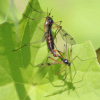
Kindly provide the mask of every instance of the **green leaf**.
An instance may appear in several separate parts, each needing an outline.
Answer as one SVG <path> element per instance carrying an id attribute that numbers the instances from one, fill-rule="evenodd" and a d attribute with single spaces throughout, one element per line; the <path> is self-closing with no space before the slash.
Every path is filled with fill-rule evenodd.
<path id="1" fill-rule="evenodd" d="M 100 98 L 100 83 L 99 85 L 100 79 L 99 81 L 100 75 L 100 66 L 97 61 L 96 54 L 91 42 L 89 41 L 87 41 L 82 44 L 78 44 L 73 46 L 72 50 L 72 54 L 71 59 L 75 58 L 77 55 L 79 58 L 74 59 L 72 63 L 71 64 L 71 73 L 68 73 L 66 80 L 63 83 L 62 80 L 62 75 L 64 75 L 64 73 L 58 74 L 57 76 L 55 75 L 54 74 L 59 71 L 59 67 L 63 67 L 65 65 L 62 65 L 50 66 L 48 73 L 41 83 L 40 84 L 42 85 L 38 85 L 37 89 L 36 87 L 39 97 L 40 97 L 44 99 L 62 100 L 60 99 L 67 100 L 65 99 L 72 100 L 72 99 L 75 100 L 80 99 L 85 100 L 83 99 L 88 100 L 90 98 L 92 100 L 99 100 Z M 68 70 L 68 66 L 66 66 L 67 68 Z M 31 94 L 30 95 L 31 97 Z"/>
<path id="2" fill-rule="evenodd" d="M 96 59 L 96 55 L 93 47 L 90 41 L 88 41 L 82 44 L 80 44 L 73 46 L 71 59 L 72 59 L 77 56 L 81 58 L 82 60 L 76 58 L 71 65 L 71 69 L 67 70 L 71 73 L 68 73 L 68 77 L 66 78 L 65 82 L 62 82 L 62 76 L 64 73 L 63 71 L 61 74 L 55 75 L 56 72 L 60 70 L 60 68 L 64 66 L 65 65 L 60 65 L 60 64 L 48 67 L 39 73 L 38 72 L 42 69 L 40 68 L 34 67 L 38 64 L 45 62 L 48 54 L 46 42 L 44 43 L 37 43 L 33 45 L 27 46 L 17 51 L 12 52 L 12 50 L 16 49 L 26 44 L 41 40 L 41 39 L 43 35 L 43 29 L 44 19 L 31 20 L 27 18 L 24 16 L 22 16 L 22 19 L 18 22 L 18 26 L 14 26 L 14 23 L 8 22 L 4 23 L 0 25 L 0 99 L 3 100 L 39 100 L 44 99 L 42 100 L 61 99 L 65 100 L 68 99 L 89 99 L 87 98 L 96 99 L 100 99 L 99 94 L 100 96 L 100 88 L 99 90 L 100 85 L 99 82 L 100 76 L 99 71 L 100 73 L 100 67 Z M 44 14 L 35 12 L 30 6 L 29 4 L 28 4 L 24 13 L 25 15 L 30 17 L 31 18 L 39 18 L 44 17 Z M 37 0 L 30 0 L 30 4 L 38 11 L 42 11 Z M 76 72 L 74 69 L 75 66 Z M 84 60 L 86 61 L 81 61 Z"/>

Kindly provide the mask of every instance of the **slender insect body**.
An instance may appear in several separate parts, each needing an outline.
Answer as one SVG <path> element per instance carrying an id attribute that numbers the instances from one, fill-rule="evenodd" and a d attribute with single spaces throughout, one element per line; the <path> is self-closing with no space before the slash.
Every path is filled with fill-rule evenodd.
<path id="1" fill-rule="evenodd" d="M 47 39 L 46 39 L 48 47 L 50 51 L 54 50 L 54 42 L 53 37 L 51 32 L 51 28 L 49 26 L 48 32 Z"/>
<path id="2" fill-rule="evenodd" d="M 72 64 L 68 61 L 68 59 L 64 59 L 64 57 L 62 56 L 62 54 L 60 53 L 60 51 L 58 51 L 59 52 L 59 54 L 56 54 L 56 52 L 57 50 L 54 50 L 54 40 L 52 35 L 51 28 L 52 28 L 52 25 L 54 22 L 53 22 L 53 19 L 51 17 L 48 17 L 48 16 L 46 17 L 46 22 L 45 22 L 45 39 L 46 39 L 47 45 L 49 50 L 51 52 L 51 54 L 53 54 L 54 57 L 59 57 L 63 62 L 60 62 L 64 64 L 70 66 Z M 65 34 L 62 35 L 64 37 L 70 37 L 69 39 L 70 39 L 70 41 L 72 41 L 74 43 L 74 39 L 66 31 Z M 55 60 L 53 58 L 49 57 L 50 59 Z M 49 66 L 50 66 L 50 63 L 49 63 Z M 66 78 L 66 75 L 65 75 L 65 78 Z M 59 27 L 59 28 L 61 28 Z M 68 34 L 66 35 L 66 34 Z M 48 63 L 47 64 L 48 65 Z M 63 30 L 62 30 L 63 31 Z M 67 43 L 66 44 L 67 44 Z M 60 55 L 59 54 L 60 54 Z M 59 63 L 59 62 L 58 62 Z M 65 74 L 66 74 L 66 73 Z"/>
<path id="3" fill-rule="evenodd" d="M 54 57 L 59 57 L 59 55 L 55 53 L 57 52 L 54 50 L 54 41 L 51 30 L 52 25 L 54 22 L 52 18 L 50 17 L 46 17 L 45 28 L 46 26 L 45 31 L 45 36 L 48 48 L 50 50 L 51 54 L 53 54 Z"/>
<path id="4" fill-rule="evenodd" d="M 71 35 L 69 35 L 65 30 L 64 31 L 60 25 L 62 21 L 54 22 L 52 18 L 53 17 L 49 17 L 50 15 L 50 13 L 47 13 L 48 14 L 47 17 L 42 17 L 47 19 L 45 19 L 44 28 L 44 34 L 42 38 L 42 40 L 27 44 L 26 44 L 23 46 L 15 50 L 12 51 L 16 51 L 24 47 L 25 46 L 39 42 L 42 42 L 40 41 L 44 42 L 46 40 L 48 48 L 51 53 L 51 55 L 52 53 L 54 57 L 58 57 L 63 61 L 61 62 L 60 62 L 50 57 L 47 57 L 55 61 L 57 63 L 55 64 L 65 64 L 67 67 L 67 65 L 70 66 L 71 62 L 67 61 L 70 59 L 64 59 L 67 57 L 64 58 L 61 53 L 61 52 L 57 50 L 54 50 L 54 45 L 55 47 L 54 41 L 54 37 L 52 35 L 51 28 L 57 28 L 56 32 L 55 33 L 55 38 L 57 34 L 60 33 L 64 41 L 66 41 L 66 46 L 68 42 L 69 43 L 72 45 L 76 43 L 75 42 L 73 38 L 72 39 Z M 46 66 L 44 65 L 49 66 L 51 65 L 56 63 L 54 63 L 50 64 L 52 63 L 47 63 L 45 64 L 40 64 L 40 66 Z M 33 9 L 37 12 L 41 13 L 45 13 L 47 12 L 41 12 L 37 11 L 32 7 L 30 3 L 29 3 L 32 9 Z M 26 17 L 32 20 L 36 20 L 28 17 L 28 16 L 24 15 Z M 59 74 L 62 69 L 61 70 L 55 75 Z M 66 70 L 65 72 L 65 79 L 66 77 Z M 52 25 L 55 25 L 55 27 L 52 27 Z M 58 51 L 59 54 L 56 53 L 56 51 Z M 60 23 L 58 26 L 57 23 Z M 37 18 L 35 19 L 39 19 L 41 18 Z M 66 50 L 67 52 L 67 47 Z"/>

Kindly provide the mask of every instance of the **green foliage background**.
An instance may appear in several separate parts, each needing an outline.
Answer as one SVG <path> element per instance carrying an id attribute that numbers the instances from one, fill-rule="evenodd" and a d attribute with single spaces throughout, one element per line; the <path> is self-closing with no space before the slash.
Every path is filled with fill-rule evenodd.
<path id="1" fill-rule="evenodd" d="M 43 35 L 43 27 L 44 19 L 34 20 L 35 21 L 30 20 L 23 16 L 22 15 L 22 19 L 18 22 L 6 22 L 1 24 L 0 27 L 0 99 L 3 100 L 49 100 L 53 99 L 62 100 L 60 99 L 67 100 L 65 99 L 71 100 L 75 100 L 79 99 L 84 100 L 90 100 L 88 99 L 95 100 L 99 100 L 100 98 L 100 67 L 96 59 L 96 56 L 94 48 L 91 42 L 89 41 L 84 42 L 84 43 L 73 46 L 72 50 L 73 50 L 71 58 L 72 60 L 75 56 L 79 56 L 83 61 L 79 60 L 78 58 L 74 60 L 71 66 L 71 73 L 69 73 L 67 78 L 63 83 L 62 80 L 62 75 L 65 73 L 59 74 L 56 77 L 55 73 L 60 70 L 60 68 L 64 66 L 62 65 L 54 65 L 47 68 L 40 73 L 38 73 L 41 68 L 39 68 L 35 65 L 45 62 L 48 55 L 46 43 L 39 43 L 29 46 L 27 46 L 15 52 L 11 51 L 27 43 L 29 43 L 40 40 Z M 56 10 L 52 11 L 52 15 L 54 16 L 54 21 L 63 20 L 64 20 L 62 24 L 63 28 L 69 32 L 74 37 L 77 42 L 76 35 L 76 31 L 79 39 L 79 28 L 77 29 L 81 25 L 76 25 L 75 23 L 77 20 L 75 19 L 73 23 L 72 25 L 71 21 L 73 21 L 68 19 L 67 20 L 68 16 L 64 19 L 64 18 L 63 14 L 66 10 L 62 12 L 63 7 L 62 9 L 58 10 L 60 4 L 58 0 L 56 5 L 54 5 L 55 0 L 52 6 L 56 7 L 57 5 L 57 11 Z M 37 18 L 42 17 L 45 15 L 43 14 L 34 12 L 28 4 L 24 13 L 24 14 L 32 18 L 34 17 Z M 81 5 L 79 3 L 86 4 L 81 1 L 82 2 L 78 2 L 78 6 L 74 8 L 75 0 L 74 3 L 70 1 L 67 7 L 69 7 L 67 9 L 77 11 Z M 39 4 L 37 0 L 30 0 L 31 5 L 36 9 L 40 11 L 42 11 Z M 45 1 L 46 6 L 50 9 L 51 10 L 49 5 L 53 2 L 48 3 Z M 40 1 L 40 4 L 43 5 L 43 1 Z M 58 18 L 57 12 L 60 13 L 60 14 Z M 71 19 L 73 15 L 70 15 L 69 18 Z M 69 11 L 66 11 L 71 14 L 74 14 Z M 38 83 L 43 79 L 43 80 L 39 85 Z M 60 15 L 63 17 L 63 18 L 60 19 Z M 77 27 L 72 27 L 73 24 Z M 85 28 L 84 31 L 81 31 L 85 33 Z M 89 4 L 88 2 L 86 0 L 87 4 Z M 62 4 L 63 6 L 63 2 L 61 2 Z M 44 10 L 44 6 L 42 6 Z M 83 22 L 85 23 L 85 19 Z M 80 39 L 83 41 L 81 37 Z M 77 8 L 77 10 L 74 9 Z M 65 20 L 66 18 L 67 22 Z M 97 37 L 96 40 L 98 40 Z"/>

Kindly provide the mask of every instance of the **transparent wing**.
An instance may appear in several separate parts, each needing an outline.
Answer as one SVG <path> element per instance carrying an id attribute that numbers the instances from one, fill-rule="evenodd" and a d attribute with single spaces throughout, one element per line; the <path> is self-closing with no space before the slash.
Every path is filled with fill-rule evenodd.
<path id="1" fill-rule="evenodd" d="M 67 38 L 67 43 L 71 44 L 72 45 L 76 44 L 75 40 L 73 39 L 71 35 L 67 33 L 64 29 L 61 29 L 59 32 L 61 35 L 64 41 L 66 41 Z"/>
<path id="2" fill-rule="evenodd" d="M 47 32 L 45 32 L 42 38 L 42 43 L 46 40 L 47 36 Z"/>
<path id="3" fill-rule="evenodd" d="M 48 67 L 52 65 L 59 64 L 56 62 L 52 63 L 42 63 L 37 65 L 37 67 Z"/>

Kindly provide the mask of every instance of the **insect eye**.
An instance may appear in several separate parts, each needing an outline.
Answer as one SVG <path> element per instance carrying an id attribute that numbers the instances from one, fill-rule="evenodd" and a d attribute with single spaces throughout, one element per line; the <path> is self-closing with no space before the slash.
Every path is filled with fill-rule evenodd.
<path id="1" fill-rule="evenodd" d="M 65 61 L 66 62 L 68 62 L 67 58 Z"/>

